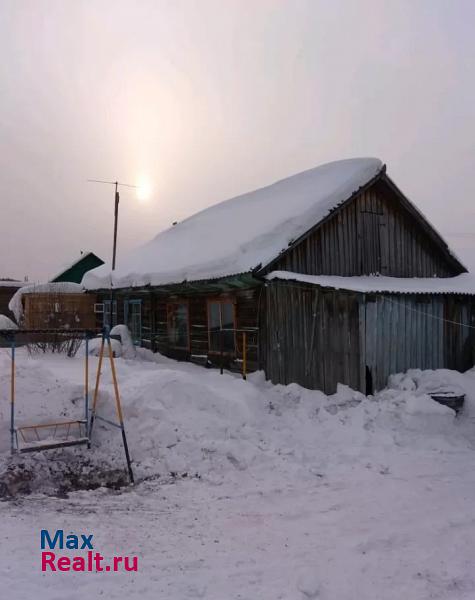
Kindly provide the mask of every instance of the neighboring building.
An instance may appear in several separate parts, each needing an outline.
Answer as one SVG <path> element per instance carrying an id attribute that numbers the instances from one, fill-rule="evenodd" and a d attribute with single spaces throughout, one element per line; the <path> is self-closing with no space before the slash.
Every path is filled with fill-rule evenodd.
<path id="1" fill-rule="evenodd" d="M 104 264 L 104 261 L 92 252 L 82 252 L 80 257 L 71 264 L 65 268 L 58 274 L 49 281 L 53 283 L 60 282 L 82 283 L 81 282 L 84 276 L 87 272 Z"/>
<path id="2" fill-rule="evenodd" d="M 9 310 L 8 305 L 11 299 L 18 289 L 25 285 L 26 283 L 15 280 L 6 278 L 4 279 L 0 279 L 0 315 L 4 315 L 8 317 L 13 320 L 15 315 Z"/>
<path id="3" fill-rule="evenodd" d="M 91 294 L 85 294 L 82 285 L 70 282 L 52 282 L 43 284 L 31 284 L 18 288 L 9 303 L 9 309 L 13 313 L 16 323 L 24 329 L 94 329 L 96 325 L 94 314 L 95 297 Z"/>
<path id="4" fill-rule="evenodd" d="M 340 382 L 367 393 L 385 386 L 388 375 L 413 367 L 465 369 L 472 366 L 475 318 L 475 282 L 438 233 L 388 177 L 385 166 L 377 159 L 351 159 L 321 166 L 209 208 L 168 229 L 130 256 L 113 274 L 105 266 L 84 276 L 83 284 L 98 295 L 104 323 L 126 322 L 136 342 L 174 358 L 239 369 L 243 358 L 243 331 L 247 338 L 247 356 L 250 368 L 261 368 L 274 383 L 295 383 L 333 393 Z"/>

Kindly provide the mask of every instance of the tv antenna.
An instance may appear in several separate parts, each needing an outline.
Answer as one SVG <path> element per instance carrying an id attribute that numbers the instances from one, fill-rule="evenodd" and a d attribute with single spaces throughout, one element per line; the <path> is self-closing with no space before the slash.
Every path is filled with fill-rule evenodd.
<path id="1" fill-rule="evenodd" d="M 97 183 L 113 185 L 115 186 L 115 194 L 114 198 L 115 202 L 114 217 L 113 249 L 112 258 L 112 271 L 114 271 L 116 266 L 116 257 L 117 241 L 118 219 L 119 199 L 119 195 L 118 186 L 136 189 L 140 187 L 136 185 L 127 184 L 116 181 L 109 181 L 92 179 L 88 179 L 87 181 Z"/>

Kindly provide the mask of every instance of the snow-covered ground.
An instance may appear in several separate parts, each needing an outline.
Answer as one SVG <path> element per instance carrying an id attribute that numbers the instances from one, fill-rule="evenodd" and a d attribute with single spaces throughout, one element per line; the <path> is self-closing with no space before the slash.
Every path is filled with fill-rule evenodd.
<path id="1" fill-rule="evenodd" d="M 371 399 L 343 387 L 331 397 L 295 386 L 272 386 L 256 373 L 246 382 L 236 376 L 168 360 L 117 360 L 128 437 L 138 484 L 118 492 L 101 488 L 91 491 L 78 491 L 57 497 L 58 470 L 83 458 L 105 470 L 125 466 L 119 432 L 98 422 L 92 449 L 54 451 L 9 458 L 8 353 L 0 349 L 0 475 L 12 463 L 29 473 L 31 494 L 0 502 L 0 596 L 16 600 L 111 598 L 182 600 L 191 598 L 258 600 L 372 600 L 475 599 L 475 370 L 462 375 L 451 371 L 414 372 L 392 378 L 388 389 Z M 31 358 L 19 351 L 17 389 L 19 422 L 61 417 L 82 417 L 82 359 L 48 355 Z M 138 573 L 42 573 L 40 567 L 40 529 L 94 534 L 94 547 L 104 555 L 138 555 Z M 466 391 L 465 411 L 455 419 L 454 412 L 433 402 L 424 392 L 443 388 Z M 100 414 L 114 418 L 111 379 L 106 367 Z M 98 358 L 91 358 L 92 372 Z"/>

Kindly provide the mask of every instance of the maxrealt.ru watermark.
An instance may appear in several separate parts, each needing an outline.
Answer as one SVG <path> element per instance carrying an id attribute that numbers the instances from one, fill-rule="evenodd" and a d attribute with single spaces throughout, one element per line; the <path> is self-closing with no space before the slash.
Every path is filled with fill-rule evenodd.
<path id="1" fill-rule="evenodd" d="M 94 549 L 93 540 L 93 534 L 78 534 L 70 533 L 66 536 L 63 530 L 56 530 L 53 535 L 47 530 L 41 530 L 41 571 L 59 571 L 64 572 L 68 571 L 81 572 L 138 572 L 138 556 L 112 556 L 110 560 L 106 561 L 105 557 Z M 65 550 L 76 550 L 82 554 L 66 555 L 59 552 Z"/>

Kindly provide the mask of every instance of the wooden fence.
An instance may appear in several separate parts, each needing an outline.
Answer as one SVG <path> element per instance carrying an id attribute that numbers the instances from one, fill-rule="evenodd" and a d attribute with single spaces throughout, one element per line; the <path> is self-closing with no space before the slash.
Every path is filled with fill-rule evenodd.
<path id="1" fill-rule="evenodd" d="M 30 293 L 23 296 L 24 308 L 24 315 L 22 326 L 27 329 L 76 329 L 80 328 L 93 330 L 96 326 L 96 317 L 94 310 L 95 296 L 90 294 L 74 293 Z"/>

